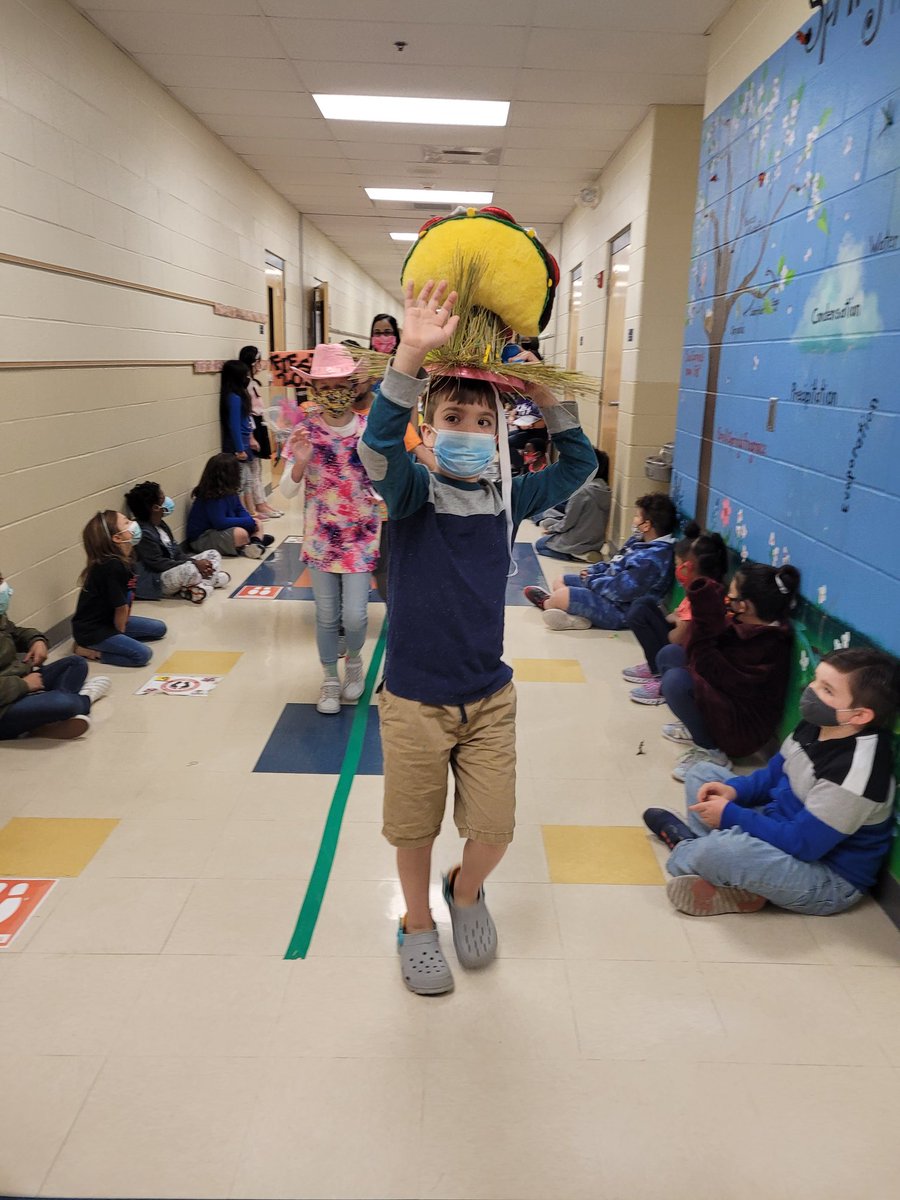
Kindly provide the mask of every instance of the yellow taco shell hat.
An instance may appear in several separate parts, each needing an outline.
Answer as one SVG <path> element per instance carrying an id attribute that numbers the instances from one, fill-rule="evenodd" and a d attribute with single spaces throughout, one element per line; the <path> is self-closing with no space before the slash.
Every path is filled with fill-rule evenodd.
<path id="1" fill-rule="evenodd" d="M 536 336 L 545 328 L 550 317 L 559 277 L 558 263 L 536 237 L 533 230 L 526 230 L 505 210 L 491 207 L 480 209 L 460 209 L 446 217 L 434 218 L 423 226 L 404 263 L 400 279 L 404 285 L 411 278 L 419 288 L 429 279 L 446 279 L 452 289 L 459 290 L 462 281 L 453 277 L 460 272 L 460 264 L 478 259 L 483 265 L 472 302 L 497 315 L 505 325 L 524 336 Z"/>

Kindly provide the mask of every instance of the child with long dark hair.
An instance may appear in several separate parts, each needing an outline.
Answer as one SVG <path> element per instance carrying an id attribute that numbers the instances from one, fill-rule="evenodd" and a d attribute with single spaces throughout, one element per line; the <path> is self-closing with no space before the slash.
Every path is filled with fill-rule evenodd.
<path id="1" fill-rule="evenodd" d="M 142 535 L 135 548 L 138 568 L 138 598 L 155 600 L 165 597 L 180 596 L 197 604 L 202 603 L 214 588 L 224 588 L 230 581 L 230 575 L 220 569 L 222 555 L 212 548 L 191 556 L 184 553 L 164 518 L 174 511 L 174 503 L 155 481 L 146 481 L 132 488 L 125 497 L 131 512 L 140 525 Z"/>
<path id="2" fill-rule="evenodd" d="M 76 655 L 108 665 L 142 667 L 150 661 L 153 652 L 145 643 L 162 639 L 168 631 L 165 623 L 156 619 L 134 616 L 131 611 L 136 589 L 134 548 L 142 536 L 140 525 L 114 509 L 97 512 L 89 521 L 81 534 L 88 561 L 80 577 L 81 589 L 72 623 Z"/>
<path id="3" fill-rule="evenodd" d="M 254 496 L 253 461 L 255 452 L 260 448 L 255 437 L 250 389 L 251 371 L 247 364 L 239 360 L 229 360 L 223 363 L 220 384 L 220 402 L 219 411 L 223 453 L 231 453 L 240 464 L 240 495 L 243 504 L 252 516 L 256 516 Z"/>
<path id="4" fill-rule="evenodd" d="M 641 597 L 632 604 L 625 617 L 625 624 L 635 635 L 645 653 L 646 661 L 622 671 L 623 679 L 637 685 L 629 694 L 633 702 L 648 705 L 665 704 L 661 691 L 657 655 L 668 644 L 686 645 L 690 632 L 691 602 L 686 595 L 673 613 L 668 613 L 664 605 L 649 597 Z M 675 576 L 685 591 L 694 579 L 707 578 L 720 582 L 724 579 L 728 566 L 727 546 L 719 533 L 701 532 L 699 525 L 692 521 L 685 527 L 685 534 L 675 547 Z"/>
<path id="5" fill-rule="evenodd" d="M 668 645 L 656 655 L 663 696 L 678 720 L 663 727 L 663 736 L 689 748 L 673 770 L 673 777 L 683 783 L 688 768 L 702 761 L 730 769 L 730 757 L 745 757 L 760 749 L 774 735 L 782 715 L 789 676 L 793 631 L 789 618 L 799 589 L 800 573 L 790 564 L 779 568 L 747 562 L 736 573 L 726 594 L 724 585 L 710 578 L 695 578 L 686 589 L 691 609 L 690 635 L 686 646 Z"/>
<path id="6" fill-rule="evenodd" d="M 233 557 L 239 555 L 260 559 L 274 539 L 271 535 L 263 535 L 260 525 L 242 504 L 238 494 L 241 484 L 241 465 L 233 454 L 221 453 L 210 458 L 207 462 L 198 485 L 192 492 L 192 502 L 186 526 L 186 539 L 195 554 L 213 550 L 224 556 Z"/>
<path id="7" fill-rule="evenodd" d="M 256 450 L 249 460 L 251 470 L 253 511 L 265 519 L 283 517 L 283 512 L 272 507 L 267 500 L 262 475 L 262 461 L 271 459 L 272 453 L 270 434 L 265 419 L 265 407 L 263 402 L 261 385 L 256 373 L 262 360 L 259 349 L 255 346 L 243 346 L 239 353 L 239 360 L 247 366 L 250 372 L 247 387 L 251 403 L 250 415 L 253 425 L 253 435 L 257 444 Z"/>

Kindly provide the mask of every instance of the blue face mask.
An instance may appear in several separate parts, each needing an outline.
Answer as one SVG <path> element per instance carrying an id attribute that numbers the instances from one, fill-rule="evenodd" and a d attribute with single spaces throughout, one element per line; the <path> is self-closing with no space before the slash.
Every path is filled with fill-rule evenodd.
<path id="1" fill-rule="evenodd" d="M 8 609 L 10 600 L 15 591 L 11 587 L 5 580 L 0 585 L 0 616 L 4 616 Z"/>
<path id="2" fill-rule="evenodd" d="M 142 530 L 137 521 L 131 521 L 126 530 L 122 531 L 123 534 L 126 533 L 130 535 L 130 541 L 132 545 L 138 543 L 142 538 Z"/>
<path id="3" fill-rule="evenodd" d="M 171 515 L 175 509 L 175 503 L 170 497 L 166 496 L 161 505 L 162 512 L 164 516 Z"/>
<path id="4" fill-rule="evenodd" d="M 454 430 L 439 430 L 437 434 L 434 449 L 437 464 L 441 471 L 458 478 L 478 477 L 493 460 L 496 449 L 495 437 L 491 434 L 483 433 L 471 433 Z"/>

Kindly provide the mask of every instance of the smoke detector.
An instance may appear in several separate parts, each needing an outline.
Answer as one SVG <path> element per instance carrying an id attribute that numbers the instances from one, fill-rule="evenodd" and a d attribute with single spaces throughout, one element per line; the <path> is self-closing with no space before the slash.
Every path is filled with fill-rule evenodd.
<path id="1" fill-rule="evenodd" d="M 575 198 L 578 205 L 586 208 L 595 209 L 599 206 L 601 199 L 601 193 L 599 188 L 595 186 L 588 186 L 581 189 Z"/>

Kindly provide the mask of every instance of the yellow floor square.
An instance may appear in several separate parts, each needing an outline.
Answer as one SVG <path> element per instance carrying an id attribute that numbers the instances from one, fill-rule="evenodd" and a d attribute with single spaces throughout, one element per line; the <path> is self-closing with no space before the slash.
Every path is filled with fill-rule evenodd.
<path id="1" fill-rule="evenodd" d="M 118 819 L 62 818 L 12 818 L 0 831 L 0 875 L 20 877 L 62 877 L 77 876 L 84 869 L 119 823 Z"/>
<path id="2" fill-rule="evenodd" d="M 185 650 L 175 652 L 163 663 L 155 669 L 155 674 L 186 675 L 225 675 L 234 667 L 241 656 L 243 652 L 205 651 L 193 651 Z"/>
<path id="3" fill-rule="evenodd" d="M 604 827 L 544 825 L 541 830 L 552 883 L 591 884 L 660 885 L 666 881 L 648 842 L 645 830 L 637 827 Z"/>
<path id="4" fill-rule="evenodd" d="M 586 682 L 581 665 L 577 660 L 567 659 L 514 658 L 510 660 L 516 682 L 581 683 Z"/>

